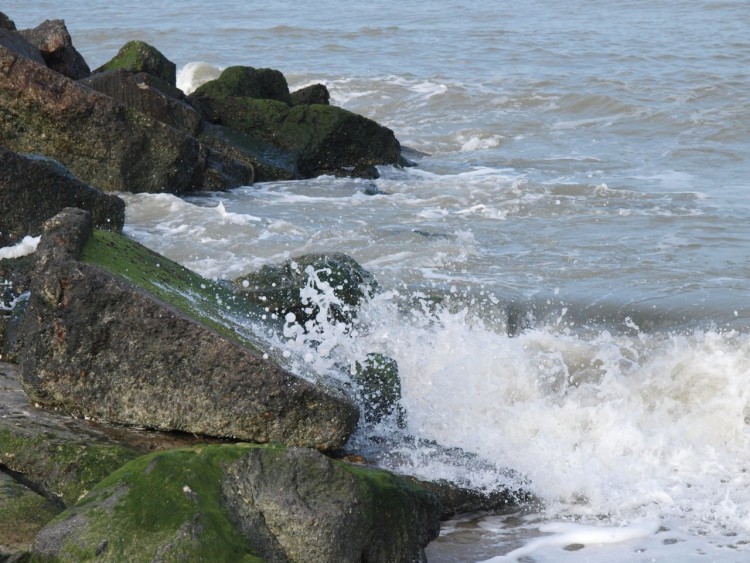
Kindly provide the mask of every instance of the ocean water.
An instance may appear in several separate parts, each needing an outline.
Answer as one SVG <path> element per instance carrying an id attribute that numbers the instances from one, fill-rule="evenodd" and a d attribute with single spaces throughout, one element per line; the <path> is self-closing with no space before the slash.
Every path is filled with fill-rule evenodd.
<path id="1" fill-rule="evenodd" d="M 356 326 L 320 324 L 309 334 L 291 324 L 267 345 L 282 351 L 291 368 L 311 377 L 325 377 L 371 352 L 384 352 L 399 361 L 406 429 L 385 424 L 361 430 L 352 442 L 387 468 L 490 491 L 508 486 L 530 490 L 536 501 L 508 511 L 467 515 L 445 523 L 441 537 L 427 548 L 430 561 L 750 561 L 750 10 L 743 0 L 466 2 L 318 2 L 122 2 L 33 3 L 9 0 L 1 8 L 23 28 L 50 18 L 64 18 L 76 45 L 93 68 L 107 61 L 129 39 L 150 41 L 178 65 L 180 85 L 188 90 L 228 65 L 240 64 L 281 69 L 293 89 L 320 81 L 328 86 L 334 103 L 390 126 L 418 166 L 406 169 L 383 167 L 377 181 L 323 177 L 308 181 L 267 183 L 199 197 L 127 194 L 127 234 L 208 277 L 230 278 L 301 253 L 332 250 L 349 253 L 377 276 L 383 291 L 363 307 Z M 321 286 L 307 297 L 324 301 L 331 298 Z"/>

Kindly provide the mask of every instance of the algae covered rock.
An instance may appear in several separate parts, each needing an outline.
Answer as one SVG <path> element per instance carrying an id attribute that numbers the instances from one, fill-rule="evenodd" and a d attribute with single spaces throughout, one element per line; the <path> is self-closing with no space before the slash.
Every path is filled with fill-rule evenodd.
<path id="1" fill-rule="evenodd" d="M 321 302 L 327 306 L 328 319 L 348 323 L 362 300 L 372 296 L 378 287 L 376 279 L 350 256 L 338 252 L 306 254 L 286 261 L 277 265 L 265 265 L 257 272 L 248 274 L 233 280 L 233 286 L 240 295 L 282 317 L 290 313 L 294 314 L 296 322 L 303 326 L 309 321 L 316 319 L 321 309 L 311 296 L 322 294 Z"/>
<path id="2" fill-rule="evenodd" d="M 113 99 L 37 64 L 0 46 L 0 106 L 3 110 L 0 120 L 0 146 L 21 153 L 35 152 L 58 160 L 82 181 L 105 191 L 160 192 L 180 193 L 205 189 L 217 190 L 252 183 L 252 168 L 203 146 L 193 137 L 137 111 L 119 104 Z"/>
<path id="3" fill-rule="evenodd" d="M 277 70 L 265 68 L 258 69 L 246 66 L 232 66 L 224 70 L 218 78 L 205 83 L 195 90 L 190 96 L 191 101 L 200 107 L 208 116 L 215 115 L 213 105 L 216 104 L 220 106 L 227 98 L 240 97 L 274 100 L 287 104 L 292 103 L 287 82 L 283 74 Z"/>
<path id="4" fill-rule="evenodd" d="M 144 72 L 162 79 L 171 86 L 176 86 L 176 65 L 164 56 L 159 50 L 145 42 L 136 40 L 126 43 L 111 60 L 92 72 L 96 73 L 118 69 L 123 69 L 135 73 Z"/>
<path id="5" fill-rule="evenodd" d="M 100 429 L 95 428 L 83 421 L 74 420 L 56 413 L 40 410 L 31 405 L 20 384 L 16 367 L 10 364 L 0 362 L 0 465 L 20 475 L 39 492 L 59 506 L 69 506 L 73 504 L 98 482 L 126 462 L 143 454 L 146 450 L 112 440 Z"/>
<path id="6" fill-rule="evenodd" d="M 17 243 L 25 236 L 37 236 L 41 234 L 43 223 L 67 207 L 76 207 L 91 211 L 95 227 L 120 231 L 123 225 L 125 204 L 122 199 L 113 195 L 105 194 L 73 177 L 66 169 L 54 161 L 34 155 L 20 155 L 0 148 L 0 247 Z"/>
<path id="7" fill-rule="evenodd" d="M 376 165 L 401 163 L 400 145 L 392 131 L 367 118 L 337 107 L 321 104 L 288 106 L 292 100 L 289 96 L 267 92 L 259 94 L 235 86 L 235 81 L 223 81 L 221 78 L 204 84 L 188 97 L 210 122 L 243 132 L 263 142 L 295 155 L 300 177 L 312 177 L 324 174 L 341 174 L 366 177 L 377 177 L 377 172 L 372 169 Z"/>
<path id="8" fill-rule="evenodd" d="M 233 437 L 258 442 L 279 441 L 287 444 L 326 449 L 341 448 L 357 425 L 358 409 L 345 392 L 328 382 L 312 382 L 287 372 L 256 347 L 246 322 L 254 311 L 230 290 L 199 276 L 121 236 L 99 230 L 92 234 L 89 216 L 80 210 L 66 210 L 48 222 L 38 248 L 30 301 L 20 327 L 22 384 L 33 401 L 74 414 L 116 423 L 215 436 Z"/>
<path id="9" fill-rule="evenodd" d="M 23 553 L 29 552 L 35 536 L 40 529 L 61 512 L 61 508 L 0 471 L 0 562 L 15 557 L 15 561 L 19 560 Z"/>
<path id="10" fill-rule="evenodd" d="M 438 535 L 440 505 L 431 494 L 384 471 L 353 467 L 308 449 L 242 444 L 202 446 L 155 453 L 136 459 L 106 478 L 75 506 L 67 510 L 39 533 L 33 547 L 34 557 L 73 561 L 146 561 L 161 560 L 230 561 L 389 562 L 424 561 L 423 547 Z"/>

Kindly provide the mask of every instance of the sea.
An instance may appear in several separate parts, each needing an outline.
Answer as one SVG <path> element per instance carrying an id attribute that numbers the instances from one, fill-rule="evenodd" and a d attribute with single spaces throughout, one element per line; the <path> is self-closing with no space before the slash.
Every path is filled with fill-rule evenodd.
<path id="1" fill-rule="evenodd" d="M 323 177 L 303 181 L 271 182 L 203 195 L 125 194 L 127 235 L 210 279 L 229 279 L 305 253 L 337 251 L 349 254 L 376 276 L 381 290 L 363 305 L 353 325 L 320 322 L 309 332 L 287 319 L 283 334 L 269 335 L 267 345 L 283 355 L 291 369 L 308 378 L 347 378 L 346 368 L 373 352 L 387 355 L 399 363 L 404 418 L 361 427 L 349 446 L 394 471 L 428 479 L 444 479 L 487 494 L 506 489 L 528 492 L 520 506 L 462 515 L 443 523 L 441 536 L 426 548 L 430 562 L 731 562 L 750 561 L 750 6 L 746 0 L 509 0 L 259 2 L 254 0 L 102 1 L 4 0 L 1 9 L 23 29 L 50 19 L 64 19 L 76 46 L 93 69 L 109 60 L 127 40 L 144 39 L 177 64 L 179 85 L 188 92 L 233 64 L 282 70 L 292 90 L 315 83 L 326 84 L 334 104 L 375 120 L 394 130 L 414 168 L 381 167 L 376 180 Z M 309 300 L 336 301 L 314 272 L 310 272 Z"/>

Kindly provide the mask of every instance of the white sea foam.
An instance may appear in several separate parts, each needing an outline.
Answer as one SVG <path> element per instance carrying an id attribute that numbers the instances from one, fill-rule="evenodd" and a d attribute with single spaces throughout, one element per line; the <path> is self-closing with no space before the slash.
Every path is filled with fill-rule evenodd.
<path id="1" fill-rule="evenodd" d="M 190 94 L 203 84 L 219 77 L 223 69 L 208 63 L 195 61 L 188 63 L 179 69 L 177 73 L 176 86 L 186 94 Z"/>
<path id="2" fill-rule="evenodd" d="M 18 258 L 35 252 L 41 237 L 37 237 L 25 236 L 20 242 L 12 246 L 0 248 L 0 259 Z"/>

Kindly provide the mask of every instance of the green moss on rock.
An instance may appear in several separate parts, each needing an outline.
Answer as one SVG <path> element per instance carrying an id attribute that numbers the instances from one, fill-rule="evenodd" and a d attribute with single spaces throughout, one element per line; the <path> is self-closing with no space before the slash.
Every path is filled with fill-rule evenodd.
<path id="1" fill-rule="evenodd" d="M 39 530 L 61 512 L 60 508 L 53 503 L 1 472 L 0 474 L 0 560 L 4 560 L 4 556 L 23 550 L 28 550 L 35 536 Z"/>
<path id="2" fill-rule="evenodd" d="M 41 558 L 52 557 L 60 561 L 199 561 L 256 562 L 262 560 L 254 555 L 246 539 L 239 534 L 223 510 L 220 484 L 223 477 L 222 464 L 237 459 L 253 445 L 222 445 L 173 450 L 146 455 L 127 464 L 104 480 L 76 506 L 61 514 L 36 540 L 35 555 Z M 69 530 L 61 540 L 57 534 L 62 530 Z"/>
<path id="3" fill-rule="evenodd" d="M 131 448 L 111 443 L 72 441 L 69 436 L 59 436 L 52 432 L 43 435 L 27 433 L 22 427 L 0 428 L 0 463 L 15 471 L 26 475 L 29 480 L 34 482 L 51 498 L 57 499 L 66 506 L 72 505 L 99 481 L 126 462 L 136 457 L 140 453 Z"/>
<path id="4" fill-rule="evenodd" d="M 95 231 L 84 246 L 81 259 L 122 277 L 185 314 L 209 326 L 224 336 L 258 352 L 260 343 L 247 326 L 247 320 L 259 320 L 265 311 L 242 298 L 225 285 L 209 280 L 124 236 L 106 231 Z"/>
<path id="5" fill-rule="evenodd" d="M 123 69 L 135 73 L 144 72 L 164 80 L 168 84 L 174 87 L 176 83 L 176 65 L 170 61 L 156 48 L 142 41 L 130 41 L 121 48 L 115 57 L 94 71 L 94 73 L 118 69 Z"/>

